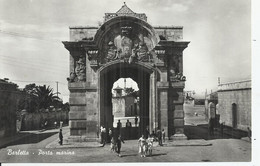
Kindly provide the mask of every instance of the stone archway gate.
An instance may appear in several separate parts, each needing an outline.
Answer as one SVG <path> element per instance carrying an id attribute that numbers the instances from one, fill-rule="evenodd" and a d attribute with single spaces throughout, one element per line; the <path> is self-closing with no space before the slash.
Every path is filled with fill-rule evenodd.
<path id="1" fill-rule="evenodd" d="M 69 115 L 70 123 L 70 137 L 76 140 L 83 139 L 89 141 L 98 139 L 98 131 L 103 122 L 102 119 L 102 113 L 104 106 L 101 96 L 103 95 L 101 72 L 114 65 L 121 65 L 148 71 L 150 75 L 149 85 L 150 89 L 149 96 L 149 125 L 150 131 L 159 128 L 164 128 L 166 132 L 166 137 L 172 137 L 185 138 L 184 131 L 184 114 L 183 107 L 184 99 L 183 92 L 186 78 L 182 75 L 183 71 L 183 51 L 190 43 L 182 40 L 183 27 L 153 27 L 147 23 L 147 18 L 145 14 L 135 13 L 124 4 L 116 13 L 105 13 L 105 19 L 103 24 L 99 27 L 70 27 L 70 41 L 63 41 L 65 47 L 70 53 L 70 77 L 68 78 L 68 87 L 70 91 L 70 111 Z"/>

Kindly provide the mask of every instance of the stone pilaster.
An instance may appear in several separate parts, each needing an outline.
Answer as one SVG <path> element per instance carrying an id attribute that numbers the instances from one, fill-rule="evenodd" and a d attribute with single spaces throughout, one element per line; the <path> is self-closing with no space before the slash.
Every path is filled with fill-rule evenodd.
<path id="1" fill-rule="evenodd" d="M 168 137 L 168 95 L 169 83 L 167 82 L 157 82 L 158 96 L 158 127 L 165 130 L 166 137 Z"/>
<path id="2" fill-rule="evenodd" d="M 170 137 L 172 138 L 170 139 L 179 140 L 186 140 L 187 138 L 184 133 L 184 109 L 183 111 L 184 97 L 183 93 L 184 85 L 185 85 L 184 81 L 178 81 L 180 82 L 175 82 L 171 83 L 172 90 L 171 94 L 172 98 L 172 101 L 173 117 L 174 135 Z"/>

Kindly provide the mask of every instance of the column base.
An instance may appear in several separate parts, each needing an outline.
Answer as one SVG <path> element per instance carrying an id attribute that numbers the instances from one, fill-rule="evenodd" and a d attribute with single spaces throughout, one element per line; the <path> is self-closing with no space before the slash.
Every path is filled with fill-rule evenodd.
<path id="1" fill-rule="evenodd" d="M 171 136 L 171 140 L 187 140 L 187 136 L 184 134 L 175 134 Z"/>

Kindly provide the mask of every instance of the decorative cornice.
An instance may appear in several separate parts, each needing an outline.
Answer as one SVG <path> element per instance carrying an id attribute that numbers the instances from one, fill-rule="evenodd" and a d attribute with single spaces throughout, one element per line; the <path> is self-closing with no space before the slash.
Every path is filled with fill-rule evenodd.
<path id="1" fill-rule="evenodd" d="M 157 48 L 162 47 L 166 47 L 177 48 L 181 48 L 183 50 L 189 46 L 187 45 L 191 42 L 185 41 L 168 41 L 162 40 L 160 41 L 159 42 L 157 46 L 156 46 Z"/>

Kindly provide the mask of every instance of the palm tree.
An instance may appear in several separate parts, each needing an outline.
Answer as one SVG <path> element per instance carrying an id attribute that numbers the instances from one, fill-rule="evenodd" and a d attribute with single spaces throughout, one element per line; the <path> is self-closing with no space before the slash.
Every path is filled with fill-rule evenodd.
<path id="1" fill-rule="evenodd" d="M 54 102 L 59 101 L 60 101 L 60 98 L 59 97 L 54 95 L 53 93 L 53 89 L 51 88 L 49 87 L 51 86 L 46 87 L 46 85 L 42 85 L 44 86 L 37 86 L 35 90 L 34 95 L 38 97 L 37 98 L 36 101 L 37 99 L 38 107 L 39 109 L 43 108 L 45 109 L 52 105 Z"/>

